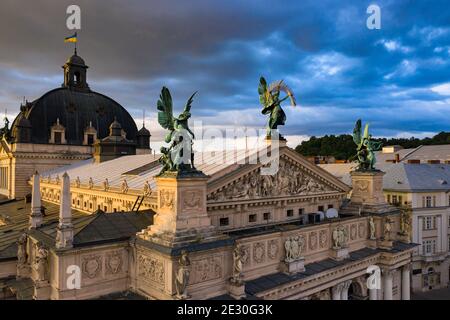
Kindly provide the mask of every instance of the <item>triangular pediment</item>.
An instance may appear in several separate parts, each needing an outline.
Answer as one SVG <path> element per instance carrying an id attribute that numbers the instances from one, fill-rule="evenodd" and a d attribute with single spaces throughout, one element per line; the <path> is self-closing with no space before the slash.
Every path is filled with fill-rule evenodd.
<path id="1" fill-rule="evenodd" d="M 321 168 L 311 163 L 303 157 L 287 147 L 280 148 L 279 167 L 275 174 L 271 175 L 263 175 L 261 171 L 263 165 L 248 164 L 242 165 L 218 179 L 213 179 L 208 185 L 208 201 L 215 202 L 272 198 L 305 196 L 312 195 L 344 193 L 348 192 L 349 188 L 339 180 Z"/>

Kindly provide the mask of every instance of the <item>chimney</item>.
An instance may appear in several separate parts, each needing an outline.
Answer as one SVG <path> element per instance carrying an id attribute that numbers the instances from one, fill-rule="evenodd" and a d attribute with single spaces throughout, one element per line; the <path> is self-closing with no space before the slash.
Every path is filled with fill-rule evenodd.
<path id="1" fill-rule="evenodd" d="M 43 216 L 41 210 L 41 206 L 40 183 L 40 177 L 38 172 L 36 171 L 32 178 L 33 183 L 32 188 L 31 210 L 30 221 L 30 229 L 35 229 L 41 226 L 43 220 Z"/>
<path id="2" fill-rule="evenodd" d="M 59 216 L 59 223 L 57 228 L 56 243 L 56 249 L 68 249 L 73 247 L 73 228 L 72 221 L 71 204 L 70 183 L 70 179 L 66 171 L 62 176 L 61 189 L 61 198 Z"/>
<path id="3" fill-rule="evenodd" d="M 428 160 L 428 164 L 440 164 L 440 160 Z"/>
<path id="4" fill-rule="evenodd" d="M 420 164 L 420 160 L 416 159 L 411 159 L 406 162 L 409 164 Z"/>

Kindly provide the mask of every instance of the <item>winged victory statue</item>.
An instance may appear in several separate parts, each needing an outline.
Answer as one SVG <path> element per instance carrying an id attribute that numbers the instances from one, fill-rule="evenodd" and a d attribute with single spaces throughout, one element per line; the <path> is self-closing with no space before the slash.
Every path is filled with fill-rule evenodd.
<path id="1" fill-rule="evenodd" d="M 266 128 L 266 138 L 269 139 L 272 137 L 272 130 L 277 130 L 279 125 L 284 125 L 286 120 L 286 115 L 281 106 L 282 102 L 288 99 L 290 99 L 292 105 L 296 106 L 295 98 L 290 88 L 282 81 L 276 81 L 268 85 L 264 77 L 260 77 L 260 82 L 258 87 L 259 99 L 261 104 L 263 108 L 261 112 L 265 115 L 269 115 L 269 116 Z M 281 90 L 287 94 L 284 98 L 280 99 L 280 94 Z"/>
<path id="2" fill-rule="evenodd" d="M 191 116 L 190 111 L 194 96 L 198 92 L 194 92 L 186 102 L 183 112 L 177 117 L 173 117 L 173 109 L 172 98 L 169 89 L 164 86 L 161 91 L 160 97 L 157 103 L 158 117 L 159 124 L 165 129 L 169 130 L 165 137 L 165 142 L 169 144 L 168 148 L 162 146 L 160 150 L 162 154 L 159 160 L 163 166 L 160 175 L 167 171 L 184 171 L 195 170 L 194 163 L 194 156 L 192 147 L 195 136 L 188 126 L 188 121 Z"/>
<path id="3" fill-rule="evenodd" d="M 372 137 L 369 133 L 369 124 L 365 124 L 364 133 L 361 132 L 362 124 L 361 119 L 358 119 L 355 125 L 353 132 L 353 140 L 357 146 L 357 152 L 356 156 L 359 164 L 358 170 L 363 171 L 376 171 L 375 167 L 376 159 L 374 151 L 377 151 L 381 149 L 382 143 L 377 141 L 373 141 Z"/>

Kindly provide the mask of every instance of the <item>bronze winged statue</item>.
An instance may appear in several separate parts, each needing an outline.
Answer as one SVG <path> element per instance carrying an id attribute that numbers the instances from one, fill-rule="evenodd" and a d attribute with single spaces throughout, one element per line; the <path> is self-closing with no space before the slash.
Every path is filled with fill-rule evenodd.
<path id="1" fill-rule="evenodd" d="M 357 119 L 353 132 L 353 140 L 357 146 L 357 152 L 356 157 L 359 164 L 358 170 L 363 171 L 376 171 L 375 167 L 376 159 L 374 151 L 377 151 L 381 149 L 382 143 L 380 142 L 374 141 L 371 139 L 372 137 L 369 133 L 369 124 L 365 124 L 364 133 L 361 132 L 362 126 L 361 119 Z"/>
<path id="2" fill-rule="evenodd" d="M 264 77 L 260 77 L 260 82 L 258 87 L 259 99 L 262 106 L 262 114 L 269 116 L 266 128 L 266 136 L 269 140 L 272 135 L 272 130 L 277 130 L 279 125 L 284 125 L 286 120 L 286 115 L 281 106 L 282 102 L 288 99 L 290 99 L 292 105 L 295 106 L 296 104 L 295 98 L 292 92 L 286 84 L 282 80 L 271 83 L 273 84 L 268 85 Z M 280 100 L 280 91 L 284 92 L 288 95 Z"/>
<path id="3" fill-rule="evenodd" d="M 195 170 L 194 163 L 194 156 L 192 147 L 195 136 L 188 126 L 188 121 L 191 116 L 190 112 L 193 98 L 197 92 L 193 93 L 186 103 L 183 112 L 177 117 L 173 117 L 173 109 L 172 98 L 169 89 L 164 86 L 161 91 L 160 97 L 157 103 L 158 117 L 159 124 L 165 129 L 169 130 L 165 137 L 165 142 L 170 145 L 167 147 L 161 147 L 160 152 L 161 150 L 162 155 L 159 160 L 163 165 L 160 175 L 167 171 L 176 171 Z"/>

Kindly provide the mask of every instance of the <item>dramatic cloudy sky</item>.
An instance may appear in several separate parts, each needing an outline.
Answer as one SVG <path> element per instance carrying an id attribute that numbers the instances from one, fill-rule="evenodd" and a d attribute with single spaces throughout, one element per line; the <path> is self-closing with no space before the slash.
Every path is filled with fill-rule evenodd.
<path id="1" fill-rule="evenodd" d="M 443 130 L 450 131 L 450 11 L 446 1 L 336 1 L 194 0 L 149 0 L 109 1 L 0 0 L 0 109 L 7 108 L 10 115 L 16 114 L 23 96 L 32 101 L 49 90 L 60 85 L 63 79 L 61 66 L 72 51 L 72 45 L 63 43 L 63 38 L 72 33 L 65 28 L 66 9 L 69 4 L 78 4 L 82 11 L 82 29 L 79 33 L 79 53 L 90 66 L 88 80 L 93 90 L 107 94 L 127 108 L 140 124 L 144 108 L 147 113 L 146 122 L 157 140 L 162 134 L 155 121 L 155 107 L 160 89 L 164 84 L 171 89 L 178 111 L 192 91 L 199 90 L 193 109 L 193 117 L 209 126 L 223 128 L 235 126 L 261 128 L 266 122 L 258 104 L 257 88 L 259 76 L 264 75 L 270 81 L 283 78 L 296 94 L 299 106 L 295 108 L 286 106 L 287 124 L 281 131 L 292 138 L 291 143 L 306 136 L 352 132 L 354 120 L 360 117 L 370 122 L 375 136 L 425 136 Z M 366 9 L 371 2 L 381 6 L 382 21 L 381 30 L 366 29 Z"/>

